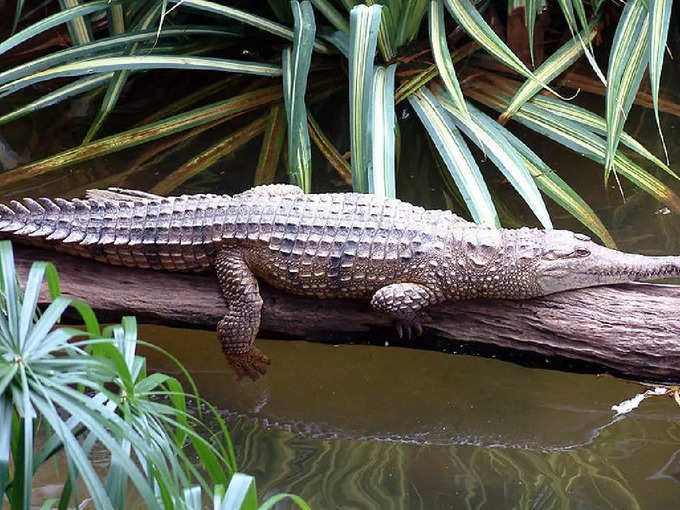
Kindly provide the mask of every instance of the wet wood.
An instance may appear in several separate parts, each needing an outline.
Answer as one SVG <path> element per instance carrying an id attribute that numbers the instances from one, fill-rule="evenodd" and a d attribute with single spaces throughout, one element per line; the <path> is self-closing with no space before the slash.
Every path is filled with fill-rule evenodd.
<path id="1" fill-rule="evenodd" d="M 549 357 L 558 356 L 595 363 L 607 370 L 637 378 L 680 381 L 680 286 L 628 284 L 566 292 L 545 298 L 523 301 L 471 301 L 438 305 L 431 310 L 432 322 L 426 326 L 426 335 L 444 349 L 454 341 L 479 342 L 516 350 L 528 351 Z M 34 248 L 15 246 L 15 255 L 20 274 L 25 276 L 33 260 L 48 260 L 55 264 L 60 273 L 63 294 L 88 302 L 102 321 L 119 321 L 122 315 L 135 314 L 139 321 L 186 327 L 213 329 L 224 312 L 225 305 L 212 275 L 169 273 L 121 268 Z M 392 341 L 395 337 L 388 319 L 371 311 L 367 302 L 344 300 L 321 300 L 292 296 L 262 285 L 264 303 L 261 336 L 299 338 L 328 343 Z M 421 341 L 416 338 L 411 345 L 417 347 Z"/>

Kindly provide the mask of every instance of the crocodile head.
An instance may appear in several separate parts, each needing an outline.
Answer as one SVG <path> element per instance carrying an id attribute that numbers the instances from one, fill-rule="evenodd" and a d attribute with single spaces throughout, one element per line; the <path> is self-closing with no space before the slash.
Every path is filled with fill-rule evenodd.
<path id="1" fill-rule="evenodd" d="M 536 265 L 537 282 L 542 295 L 550 294 L 566 290 L 588 287 L 599 284 L 597 276 L 592 273 L 602 260 L 602 250 L 615 252 L 595 244 L 587 235 L 559 230 L 545 231 L 544 243 Z"/>
<path id="2" fill-rule="evenodd" d="M 565 231 L 545 231 L 544 243 L 536 266 L 537 283 L 542 295 L 573 289 L 636 281 L 657 280 L 680 276 L 680 257 L 653 257 L 627 253 L 607 248 L 594 243 L 586 235 Z"/>

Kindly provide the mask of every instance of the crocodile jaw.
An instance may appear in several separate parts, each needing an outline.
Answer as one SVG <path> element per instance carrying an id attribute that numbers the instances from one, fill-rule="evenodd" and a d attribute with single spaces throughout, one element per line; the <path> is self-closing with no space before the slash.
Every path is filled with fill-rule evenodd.
<path id="1" fill-rule="evenodd" d="M 626 253 L 606 248 L 593 243 L 589 243 L 590 255 L 578 258 L 569 258 L 553 260 L 540 260 L 537 265 L 537 282 L 542 295 L 546 295 L 562 291 L 596 286 L 637 281 L 657 280 L 675 277 L 680 277 L 680 257 L 653 257 Z"/>

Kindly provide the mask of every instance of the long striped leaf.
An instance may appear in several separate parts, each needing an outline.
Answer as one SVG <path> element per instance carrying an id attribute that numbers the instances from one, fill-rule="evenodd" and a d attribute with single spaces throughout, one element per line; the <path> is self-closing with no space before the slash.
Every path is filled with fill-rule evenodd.
<path id="1" fill-rule="evenodd" d="M 520 58 L 516 56 L 485 21 L 470 0 L 445 0 L 448 8 L 458 23 L 466 32 L 471 37 L 476 41 L 494 57 L 516 72 L 532 80 L 536 79 Z M 542 86 L 547 88 L 552 91 L 545 82 L 539 81 Z"/>
<path id="2" fill-rule="evenodd" d="M 0 97 L 2 97 L 33 84 L 51 79 L 97 73 L 102 73 L 127 69 L 136 71 L 153 69 L 172 68 L 186 70 L 201 70 L 218 71 L 251 74 L 273 77 L 281 75 L 281 67 L 269 64 L 204 57 L 145 55 L 137 56 L 128 56 L 97 58 L 62 65 L 21 78 L 0 87 Z"/>
<path id="3" fill-rule="evenodd" d="M 553 54 L 541 65 L 533 73 L 541 82 L 548 83 L 563 72 L 577 60 L 582 55 L 584 48 L 583 40 L 588 43 L 592 41 L 598 33 L 597 24 L 598 20 L 596 19 L 584 30 L 582 40 L 572 38 Z M 522 105 L 541 90 L 541 86 L 537 81 L 531 80 L 527 80 L 517 92 L 507 109 L 499 116 L 499 121 L 503 123 L 507 121 Z"/>
<path id="4" fill-rule="evenodd" d="M 506 129 L 501 129 L 506 140 L 520 153 L 539 188 L 552 199 L 599 237 L 605 245 L 612 248 L 616 247 L 614 240 L 598 216 L 587 203 L 538 156 L 518 138 Z"/>
<path id="5" fill-rule="evenodd" d="M 394 130 L 395 122 L 394 99 L 394 88 L 396 64 L 392 64 L 388 68 L 376 67 L 374 71 L 373 96 L 373 107 L 371 121 L 372 151 L 372 163 L 368 183 L 369 193 L 392 198 L 396 198 L 395 170 L 395 137 Z"/>
<path id="6" fill-rule="evenodd" d="M 233 19 L 254 27 L 268 32 L 283 38 L 293 41 L 295 35 L 293 30 L 285 26 L 267 19 L 236 8 L 225 6 L 218 3 L 205 0 L 167 0 L 168 2 L 177 4 L 183 8 L 190 8 L 200 10 Z M 328 53 L 330 50 L 326 45 L 319 41 L 314 41 L 314 49 L 322 53 Z"/>
<path id="7" fill-rule="evenodd" d="M 51 53 L 23 64 L 19 65 L 0 73 L 0 85 L 48 68 L 64 62 L 82 59 L 96 55 L 100 56 L 104 53 L 109 53 L 115 50 L 123 51 L 119 48 L 134 43 L 155 39 L 157 36 L 163 38 L 205 35 L 210 36 L 232 36 L 239 35 L 239 31 L 210 26 L 188 26 L 178 26 L 165 28 L 159 33 L 155 30 L 136 31 L 97 40 L 88 44 L 73 47 Z"/>
<path id="8" fill-rule="evenodd" d="M 647 49 L 649 17 L 644 0 L 631 0 L 626 3 L 614 37 L 609 59 L 606 96 L 606 115 L 608 132 L 607 141 L 607 153 L 605 161 L 605 183 L 613 166 L 613 161 L 619 141 L 622 129 L 636 93 L 649 57 Z"/>
<path id="9" fill-rule="evenodd" d="M 606 122 L 604 118 L 574 104 L 543 96 L 537 96 L 530 102 L 533 104 L 582 126 L 600 135 L 606 136 L 607 131 Z M 661 160 L 648 151 L 643 145 L 625 131 L 621 132 L 621 142 L 641 156 L 645 158 L 656 165 L 674 178 L 680 180 L 680 176 Z"/>
<path id="10" fill-rule="evenodd" d="M 602 83 L 606 85 L 606 80 L 593 54 L 590 41 L 584 41 L 581 35 L 580 30 L 586 31 L 588 24 L 586 17 L 584 6 L 581 0 L 557 0 L 560 6 L 567 22 L 572 38 L 577 41 L 581 45 L 586 57 L 595 73 Z M 581 29 L 579 29 L 574 13 L 574 7 L 581 23 Z"/>
<path id="11" fill-rule="evenodd" d="M 275 105 L 270 111 L 267 126 L 260 151 L 254 179 L 254 185 L 270 184 L 274 182 L 276 170 L 280 157 L 286 131 L 285 111 L 283 105 Z"/>
<path id="12" fill-rule="evenodd" d="M 41 109 L 58 103 L 70 97 L 81 94 L 102 86 L 109 82 L 115 73 L 109 72 L 90 77 L 83 78 L 51 92 L 35 100 L 4 115 L 0 116 L 0 126 L 23 117 Z"/>
<path id="13" fill-rule="evenodd" d="M 416 36 L 421 25 L 421 21 L 427 10 L 428 6 L 428 0 L 408 0 L 402 3 L 401 14 L 399 21 L 399 25 L 396 37 L 396 46 L 399 47 L 409 44 Z"/>
<path id="14" fill-rule="evenodd" d="M 317 10 L 323 14 L 326 18 L 336 29 L 348 34 L 349 34 L 349 24 L 344 15 L 339 12 L 329 0 L 311 0 L 312 3 Z"/>
<path id="15" fill-rule="evenodd" d="M 447 113 L 437 100 L 424 86 L 408 98 L 410 103 L 429 134 L 455 182 L 475 222 L 492 226 L 500 226 L 497 214 L 487 187 L 480 171 L 464 140 Z"/>
<path id="16" fill-rule="evenodd" d="M 26 0 L 17 0 L 16 5 L 13 23 L 12 26 L 11 35 L 15 33 L 17 27 L 22 13 L 25 1 Z"/>
<path id="17" fill-rule="evenodd" d="M 395 92 L 395 104 L 399 103 L 433 79 L 439 75 L 439 70 L 437 66 L 433 64 L 409 80 L 402 82 Z M 461 47 L 451 54 L 451 59 L 454 64 L 471 55 L 479 49 L 479 45 L 473 41 Z"/>
<path id="18" fill-rule="evenodd" d="M 349 60 L 349 49 L 350 43 L 348 34 L 339 30 L 324 30 L 325 27 L 321 27 L 320 31 L 320 37 L 334 46 L 345 58 Z"/>
<path id="19" fill-rule="evenodd" d="M 459 111 L 467 115 L 467 110 L 466 103 L 457 78 L 454 67 L 448 47 L 444 21 L 444 9 L 443 0 L 431 0 L 429 12 L 429 32 L 432 51 L 436 66 L 440 76 L 453 103 Z"/>
<path id="20" fill-rule="evenodd" d="M 663 63 L 663 59 L 669 27 L 671 13 L 673 2 L 672 0 L 649 0 L 649 8 L 651 23 L 649 34 L 650 41 L 649 46 L 650 50 L 649 63 L 649 74 L 656 122 L 666 157 L 668 163 L 668 154 L 659 119 L 659 93 L 660 79 Z"/>
<path id="21" fill-rule="evenodd" d="M 607 153 L 607 143 L 591 131 L 575 123 L 556 116 L 549 112 L 527 102 L 517 113 L 513 119 L 535 131 L 598 163 L 604 163 Z M 637 186 L 667 205 L 676 213 L 680 213 L 680 198 L 668 186 L 633 162 L 618 150 L 613 159 L 613 168 Z M 499 111 L 506 107 L 507 103 L 499 94 L 488 94 L 479 89 L 471 89 L 465 94 Z"/>
<path id="22" fill-rule="evenodd" d="M 535 61 L 535 51 L 534 47 L 535 31 L 535 27 L 539 6 L 541 7 L 544 5 L 544 1 L 535 0 L 524 0 L 525 23 L 527 30 L 531 62 L 533 67 Z"/>
<path id="23" fill-rule="evenodd" d="M 173 134 L 225 117 L 244 113 L 261 106 L 281 99 L 281 86 L 275 86 L 246 93 L 147 125 L 104 138 L 76 148 L 67 150 L 50 157 L 17 168 L 0 174 L 0 188 L 68 166 Z"/>
<path id="24" fill-rule="evenodd" d="M 298 185 L 308 194 L 311 190 L 311 153 L 309 135 L 307 127 L 307 115 L 304 101 L 315 33 L 315 24 L 312 6 L 308 1 L 298 2 L 294 0 L 291 3 L 295 27 L 295 34 L 292 50 L 288 48 L 284 49 L 282 59 L 284 99 L 288 124 L 288 154 L 289 158 L 288 167 L 291 182 Z"/>
<path id="25" fill-rule="evenodd" d="M 70 35 L 74 45 L 79 45 L 88 43 L 93 39 L 92 34 L 91 27 L 88 20 L 81 16 L 70 20 L 67 24 Z M 58 0 L 62 10 L 77 7 L 79 4 L 79 0 Z"/>
<path id="26" fill-rule="evenodd" d="M 219 142 L 196 156 L 166 177 L 151 188 L 150 192 L 156 194 L 165 195 L 172 191 L 191 178 L 213 165 L 226 156 L 238 150 L 255 137 L 264 132 L 268 121 L 268 116 L 263 116 L 239 130 L 235 133 L 231 134 Z"/>
<path id="27" fill-rule="evenodd" d="M 469 106 L 470 116 L 461 115 L 457 108 L 448 99 L 440 98 L 441 103 L 453 117 L 456 125 L 476 143 L 495 164 L 525 201 L 546 230 L 552 228 L 552 223 L 545 204 L 524 160 L 507 140 L 501 126 L 471 105 Z"/>
<path id="28" fill-rule="evenodd" d="M 384 61 L 390 61 L 396 54 L 396 48 L 394 38 L 397 32 L 397 26 L 396 19 L 398 16 L 399 4 L 399 0 L 382 0 L 379 5 L 382 7 L 381 12 L 381 21 L 378 33 L 378 48 Z M 377 4 L 376 0 L 366 0 L 366 5 L 370 6 Z"/>
<path id="29" fill-rule="evenodd" d="M 368 191 L 368 177 L 370 172 L 371 158 L 370 116 L 373 103 L 373 75 L 374 69 L 373 62 L 375 55 L 379 27 L 381 20 L 381 7 L 376 5 L 369 7 L 359 5 L 351 9 L 350 16 L 350 54 L 349 63 L 350 113 L 351 160 L 354 191 L 364 193 Z"/>
<path id="30" fill-rule="evenodd" d="M 130 72 L 129 70 L 122 70 L 116 72 L 110 82 L 99 110 L 83 140 L 83 143 L 87 143 L 92 140 L 108 116 L 115 106 L 126 83 Z M 136 24 L 134 30 L 141 30 L 148 29 L 156 20 L 159 16 L 162 4 L 158 4 L 149 9 Z M 131 45 L 127 54 L 129 56 L 135 55 L 139 47 L 139 43 Z M 161 17 L 159 25 L 159 31 L 163 21 Z"/>
<path id="31" fill-rule="evenodd" d="M 310 135 L 312 140 L 320 151 L 326 158 L 331 165 L 335 168 L 341 178 L 348 184 L 352 185 L 352 175 L 350 166 L 328 138 L 323 132 L 313 117 L 308 112 L 308 123 Z"/>
<path id="32" fill-rule="evenodd" d="M 45 31 L 61 24 L 66 23 L 76 18 L 109 8 L 112 4 L 112 0 L 97 0 L 69 9 L 67 9 L 46 17 L 4 40 L 0 44 L 0 54 L 4 53 L 16 46 Z"/>

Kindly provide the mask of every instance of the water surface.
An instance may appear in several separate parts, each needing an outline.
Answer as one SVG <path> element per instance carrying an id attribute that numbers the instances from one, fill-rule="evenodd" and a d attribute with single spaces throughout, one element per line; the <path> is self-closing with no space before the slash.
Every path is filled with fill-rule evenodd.
<path id="1" fill-rule="evenodd" d="M 258 340 L 257 345 L 274 360 L 268 374 L 257 382 L 237 381 L 223 360 L 213 333 L 143 325 L 139 336 L 162 346 L 181 359 L 196 380 L 201 394 L 227 415 L 240 469 L 256 476 L 260 495 L 283 491 L 299 493 L 315 508 L 397 509 L 498 508 L 660 508 L 677 508 L 680 492 L 680 409 L 671 398 L 646 399 L 633 413 L 616 419 L 610 407 L 646 389 L 636 383 L 611 377 L 523 367 L 500 360 L 391 347 L 359 346 L 333 346 L 294 341 Z M 176 372 L 171 363 L 148 351 L 153 367 Z"/>

